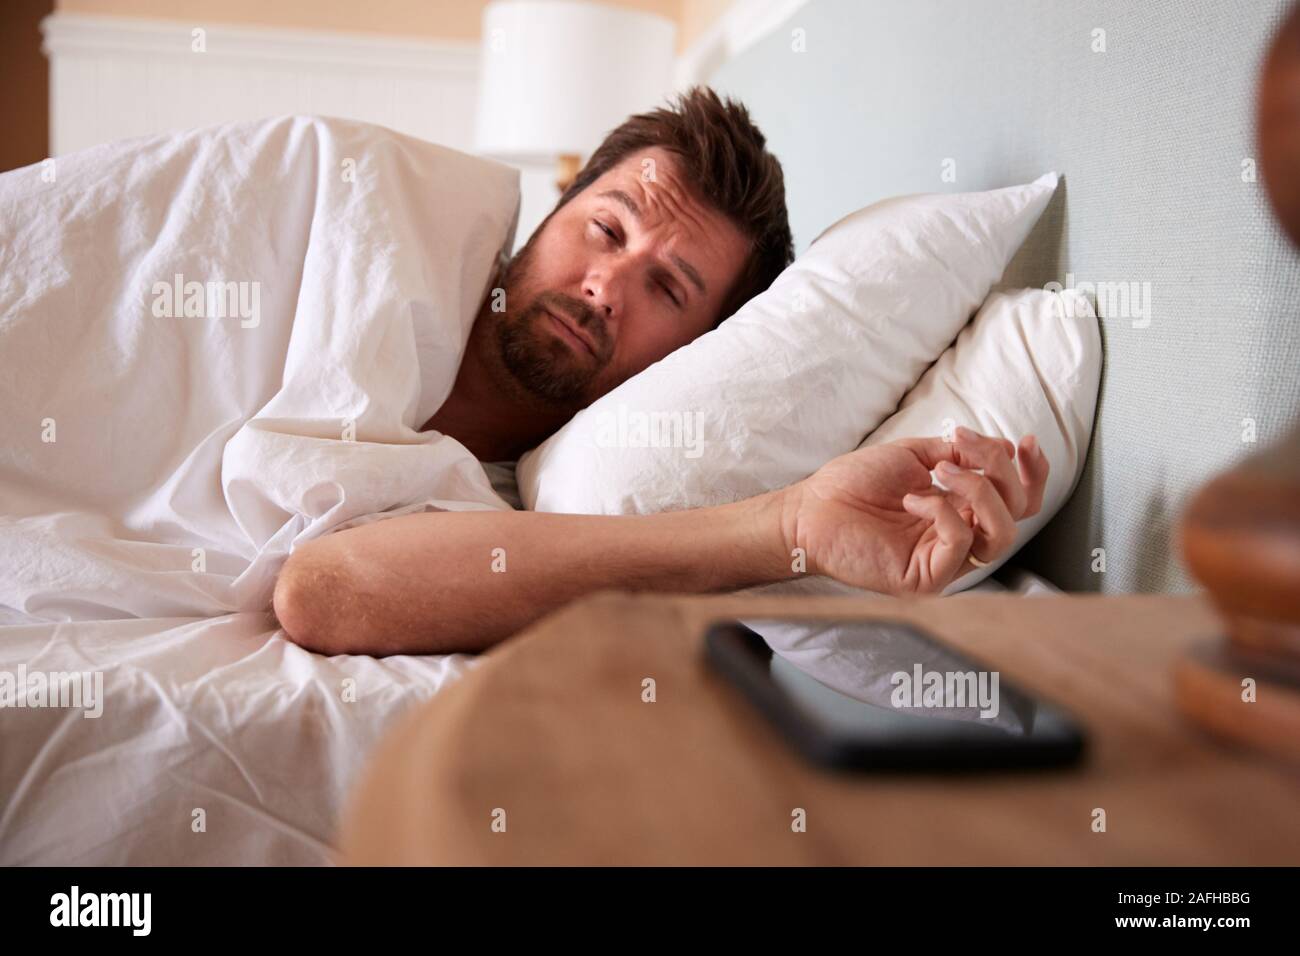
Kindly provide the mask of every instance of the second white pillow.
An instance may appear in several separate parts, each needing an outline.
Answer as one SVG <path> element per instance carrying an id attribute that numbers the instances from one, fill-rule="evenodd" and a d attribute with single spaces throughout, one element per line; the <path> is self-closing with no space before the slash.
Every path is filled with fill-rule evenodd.
<path id="1" fill-rule="evenodd" d="M 1072 493 L 1083 472 L 1091 437 L 1103 359 L 1100 331 L 1091 301 L 1073 289 L 1055 293 L 1038 288 L 993 292 L 970 323 L 902 401 L 900 409 L 861 443 L 864 448 L 907 437 L 950 435 L 958 425 L 1015 442 L 1027 434 L 1034 434 L 1051 467 L 1039 513 L 1018 523 L 1015 542 L 1008 551 L 984 567 L 968 571 L 944 589 L 946 595 L 974 587 L 1001 567 L 1060 510 Z M 870 593 L 825 577 L 809 576 L 749 589 L 756 593 L 859 596 Z"/>

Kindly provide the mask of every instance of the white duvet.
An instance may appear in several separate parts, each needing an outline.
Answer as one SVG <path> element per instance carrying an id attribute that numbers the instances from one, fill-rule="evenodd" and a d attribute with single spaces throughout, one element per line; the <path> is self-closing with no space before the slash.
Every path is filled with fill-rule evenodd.
<path id="1" fill-rule="evenodd" d="M 449 393 L 473 318 L 514 235 L 519 203 L 517 173 L 503 166 L 356 122 L 288 117 L 100 147 L 0 176 L 0 626 L 0 674 L 101 673 L 104 713 L 88 718 L 69 708 L 20 706 L 0 696 L 0 863 L 324 862 L 340 800 L 378 735 L 397 713 L 464 670 L 465 657 L 324 660 L 283 641 L 267 612 L 277 571 L 295 545 L 346 524 L 419 509 L 507 509 L 476 460 L 455 440 L 419 429 Z"/>

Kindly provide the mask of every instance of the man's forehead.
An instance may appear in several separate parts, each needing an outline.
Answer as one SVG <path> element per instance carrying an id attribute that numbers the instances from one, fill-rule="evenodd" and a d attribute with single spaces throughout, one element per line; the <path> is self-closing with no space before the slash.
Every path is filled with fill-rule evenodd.
<path id="1" fill-rule="evenodd" d="M 660 147 L 650 147 L 630 154 L 592 183 L 588 190 L 597 201 L 612 202 L 647 227 L 663 225 L 665 220 L 682 229 L 698 243 L 702 243 L 714 253 L 721 251 L 719 247 L 736 247 L 742 253 L 746 243 L 739 231 L 727 217 L 691 188 L 682 174 L 680 163 L 675 155 Z"/>
<path id="2" fill-rule="evenodd" d="M 669 150 L 656 146 L 651 146 L 630 153 L 613 166 L 607 174 L 614 178 L 625 179 L 632 177 L 648 185 L 659 182 L 670 185 L 677 189 L 683 188 L 680 159 Z"/>
<path id="3" fill-rule="evenodd" d="M 656 146 L 628 155 L 593 184 L 596 193 L 623 192 L 636 205 L 636 212 L 651 220 L 656 214 L 688 219 L 701 228 L 714 228 L 726 220 L 688 185 L 681 173 L 679 161 L 669 152 Z"/>

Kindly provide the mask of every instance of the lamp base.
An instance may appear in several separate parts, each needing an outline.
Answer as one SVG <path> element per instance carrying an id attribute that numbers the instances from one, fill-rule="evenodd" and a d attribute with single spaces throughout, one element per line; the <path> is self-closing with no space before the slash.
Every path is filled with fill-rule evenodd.
<path id="1" fill-rule="evenodd" d="M 581 156 L 574 154 L 563 154 L 558 157 L 557 164 L 556 185 L 561 195 L 563 195 L 581 170 Z"/>

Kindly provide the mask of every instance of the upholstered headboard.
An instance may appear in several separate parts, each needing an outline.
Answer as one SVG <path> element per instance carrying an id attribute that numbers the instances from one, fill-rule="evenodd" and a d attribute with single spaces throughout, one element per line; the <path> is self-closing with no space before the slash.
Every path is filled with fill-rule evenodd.
<path id="1" fill-rule="evenodd" d="M 1064 173 L 1064 186 L 1003 280 L 1012 286 L 1097 283 L 1107 361 L 1089 463 L 1073 499 L 1017 560 L 1069 590 L 1157 591 L 1189 588 L 1171 535 L 1187 494 L 1211 473 L 1281 434 L 1300 409 L 1300 261 L 1271 219 L 1262 185 L 1254 176 L 1253 95 L 1264 47 L 1287 5 L 1279 0 L 1104 0 L 811 0 L 774 33 L 718 68 L 707 81 L 746 102 L 785 167 L 790 212 L 798 250 L 842 214 L 885 196 L 913 192 L 982 190 L 1027 181 L 1050 169 Z"/>

